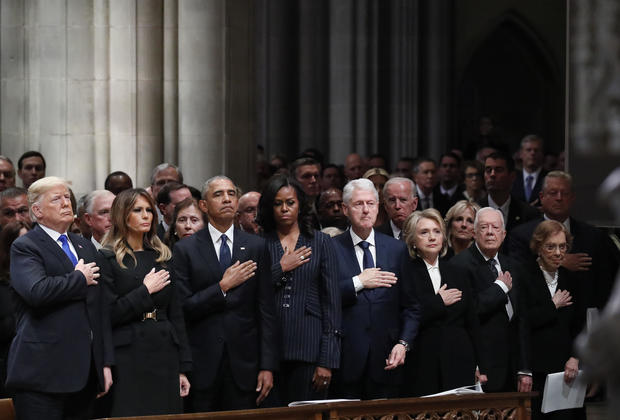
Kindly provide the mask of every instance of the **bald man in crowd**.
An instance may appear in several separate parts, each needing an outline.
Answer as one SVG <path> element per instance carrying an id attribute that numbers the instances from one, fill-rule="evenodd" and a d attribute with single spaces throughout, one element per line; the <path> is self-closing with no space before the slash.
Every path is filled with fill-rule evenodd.
<path id="1" fill-rule="evenodd" d="M 346 157 L 344 165 L 344 170 L 345 180 L 350 181 L 356 179 L 361 178 L 364 172 L 364 165 L 362 157 L 357 153 L 351 153 Z"/>
<path id="2" fill-rule="evenodd" d="M 236 214 L 236 225 L 245 232 L 253 234 L 259 234 L 259 227 L 256 220 L 258 205 L 261 195 L 259 192 L 251 191 L 244 194 L 239 198 L 238 207 Z"/>

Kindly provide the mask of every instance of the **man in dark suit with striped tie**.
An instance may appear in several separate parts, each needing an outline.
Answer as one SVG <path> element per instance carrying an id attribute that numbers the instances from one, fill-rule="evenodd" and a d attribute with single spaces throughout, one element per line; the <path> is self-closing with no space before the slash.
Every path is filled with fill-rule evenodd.
<path id="1" fill-rule="evenodd" d="M 216 176 L 205 182 L 200 208 L 207 213 L 209 220 L 207 227 L 176 244 L 173 251 L 173 274 L 176 278 L 183 304 L 188 336 L 192 350 L 193 366 L 190 395 L 191 410 L 197 412 L 251 408 L 261 404 L 273 387 L 273 372 L 278 366 L 278 338 L 270 259 L 264 239 L 244 232 L 233 225 L 238 203 L 238 189 L 230 179 L 224 176 Z"/>
<path id="2" fill-rule="evenodd" d="M 11 284 L 16 293 L 16 335 L 12 343 L 8 358 L 7 386 L 14 391 L 13 399 L 18 419 L 91 419 L 95 394 L 107 392 L 112 382 L 110 367 L 113 363 L 113 350 L 110 332 L 110 322 L 102 291 L 97 281 L 96 250 L 90 241 L 67 231 L 73 220 L 69 189 L 65 181 L 55 176 L 36 180 L 28 190 L 31 215 L 37 223 L 34 229 L 15 241 L 11 250 Z"/>
<path id="3" fill-rule="evenodd" d="M 343 311 L 342 315 L 343 329 L 341 365 L 336 380 L 334 396 L 346 398 L 357 398 L 366 399 L 394 397 L 398 396 L 406 354 L 416 335 L 419 323 L 419 308 L 413 295 L 411 284 L 413 279 L 407 277 L 403 267 L 409 257 L 404 243 L 386 235 L 374 231 L 373 227 L 378 213 L 378 195 L 371 181 L 363 178 L 348 182 L 343 191 L 344 211 L 351 223 L 351 229 L 333 239 L 339 266 L 339 281 L 342 298 Z"/>
<path id="4" fill-rule="evenodd" d="M 384 206 L 389 218 L 385 223 L 376 228 L 377 231 L 393 237 L 397 239 L 403 239 L 402 227 L 405 221 L 416 209 L 418 204 L 418 198 L 416 194 L 416 186 L 414 182 L 407 178 L 395 177 L 388 180 L 384 186 L 383 191 L 383 196 Z"/>

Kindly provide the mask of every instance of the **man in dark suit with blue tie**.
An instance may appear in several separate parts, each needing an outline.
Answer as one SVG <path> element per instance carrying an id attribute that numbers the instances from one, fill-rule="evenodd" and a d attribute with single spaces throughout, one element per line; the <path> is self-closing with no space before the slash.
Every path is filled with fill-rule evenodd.
<path id="1" fill-rule="evenodd" d="M 261 404 L 273 387 L 273 372 L 278 366 L 278 341 L 270 258 L 264 239 L 244 232 L 234 227 L 233 222 L 238 203 L 238 189 L 230 179 L 224 176 L 217 176 L 206 181 L 199 207 L 208 214 L 209 222 L 206 227 L 189 238 L 176 243 L 173 253 L 173 274 L 176 278 L 183 304 L 189 341 L 192 349 L 193 367 L 190 396 L 191 411 L 197 412 L 251 408 Z"/>
<path id="2" fill-rule="evenodd" d="M 33 183 L 28 192 L 31 215 L 37 223 L 34 229 L 15 241 L 11 250 L 11 284 L 16 293 L 16 335 L 12 343 L 8 359 L 7 386 L 14 391 L 14 403 L 18 419 L 90 419 L 95 395 L 107 392 L 112 382 L 110 366 L 114 363 L 108 312 L 98 282 L 98 268 L 95 263 L 96 251 L 91 242 L 67 231 L 73 220 L 73 214 L 68 186 L 63 179 L 48 176 Z"/>
<path id="3" fill-rule="evenodd" d="M 397 397 L 403 374 L 402 366 L 408 350 L 416 335 L 419 323 L 419 309 L 412 292 L 412 279 L 407 277 L 403 269 L 408 257 L 407 249 L 403 242 L 375 231 L 373 227 L 378 213 L 378 195 L 371 181 L 364 178 L 348 182 L 343 193 L 344 211 L 351 223 L 351 229 L 333 239 L 339 263 L 339 279 L 343 309 L 343 332 L 341 365 L 336 380 L 335 396 L 346 398 L 358 398 L 365 399 Z"/>

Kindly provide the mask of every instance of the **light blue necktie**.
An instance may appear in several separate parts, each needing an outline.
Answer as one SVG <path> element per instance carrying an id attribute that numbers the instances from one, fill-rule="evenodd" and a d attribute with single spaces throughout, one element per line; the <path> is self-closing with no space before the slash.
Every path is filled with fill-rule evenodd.
<path id="1" fill-rule="evenodd" d="M 71 261 L 74 267 L 78 262 L 78 261 L 76 257 L 71 250 L 69 245 L 67 236 L 65 234 L 61 234 L 58 240 L 60 241 L 62 245 L 62 249 Z"/>

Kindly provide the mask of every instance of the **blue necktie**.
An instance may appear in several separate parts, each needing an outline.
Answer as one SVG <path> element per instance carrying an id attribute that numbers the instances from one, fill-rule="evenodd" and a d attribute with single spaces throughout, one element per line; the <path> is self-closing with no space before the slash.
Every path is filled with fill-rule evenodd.
<path id="1" fill-rule="evenodd" d="M 73 266 L 77 265 L 78 259 L 77 261 L 76 257 L 71 250 L 68 243 L 68 239 L 66 235 L 62 234 L 59 238 L 58 240 L 60 241 L 62 245 L 62 249 L 68 257 L 72 262 Z"/>
<path id="2" fill-rule="evenodd" d="M 220 253 L 220 257 L 219 261 L 223 273 L 229 266 L 230 268 L 232 258 L 229 247 L 227 243 L 227 236 L 224 234 L 222 234 L 220 240 L 221 238 Z"/>
<path id="3" fill-rule="evenodd" d="M 369 243 L 365 241 L 360 241 L 359 245 L 363 250 L 363 269 L 372 268 L 374 268 L 374 261 L 371 253 L 369 248 L 370 244 Z"/>
<path id="4" fill-rule="evenodd" d="M 531 175 L 526 176 L 525 193 L 526 202 L 530 203 L 530 200 L 533 188 L 533 181 L 534 177 Z"/>

